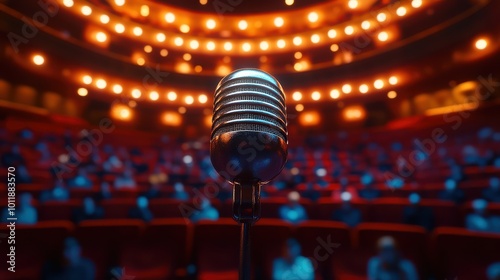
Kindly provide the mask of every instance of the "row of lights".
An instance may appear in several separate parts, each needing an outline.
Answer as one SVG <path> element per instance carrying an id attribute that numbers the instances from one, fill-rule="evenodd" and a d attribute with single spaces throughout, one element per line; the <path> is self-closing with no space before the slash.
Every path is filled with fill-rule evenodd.
<path id="1" fill-rule="evenodd" d="M 110 24 L 113 31 L 119 34 L 123 34 L 127 31 L 136 37 L 148 35 L 147 41 L 153 40 L 160 44 L 165 43 L 178 48 L 187 47 L 193 50 L 204 50 L 208 51 L 223 50 L 226 52 L 238 52 L 249 53 L 253 51 L 259 50 L 264 52 L 284 49 L 288 47 L 295 48 L 307 43 L 318 44 L 322 42 L 326 43 L 333 40 L 338 40 L 340 33 L 338 29 L 331 29 L 327 28 L 322 32 L 317 32 L 312 34 L 306 35 L 305 34 L 280 38 L 273 40 L 264 40 L 256 44 L 251 42 L 239 41 L 226 41 L 223 39 L 188 39 L 180 35 L 168 36 L 161 31 L 156 33 L 144 32 L 143 28 L 136 26 L 126 27 L 123 23 L 117 22 L 112 23 L 109 16 L 105 14 L 101 14 L 98 18 L 101 23 L 106 25 Z M 359 26 L 351 25 L 346 25 L 343 29 L 343 33 L 347 36 L 351 36 L 358 32 L 362 32 L 379 27 L 371 20 L 363 20 Z M 105 42 L 110 37 L 103 31 L 95 33 L 95 40 L 99 42 Z M 376 22 L 381 23 L 386 22 L 389 16 L 384 12 L 379 12 L 376 17 Z M 379 41 L 383 42 L 388 40 L 390 35 L 387 31 L 382 31 L 377 34 Z M 92 7 L 85 5 L 80 8 L 82 15 L 89 16 L 92 14 Z M 214 18 L 206 20 L 206 27 L 211 30 L 218 25 Z M 396 10 L 396 14 L 401 17 L 407 15 L 407 7 L 401 6 Z M 281 27 L 285 24 L 283 17 L 277 17 L 273 20 L 275 27 Z M 318 20 L 319 16 L 318 12 L 310 12 L 308 15 L 308 20 L 314 22 Z M 248 29 L 249 23 L 245 20 L 238 21 L 238 27 L 243 30 Z M 172 12 L 165 13 L 165 19 L 172 22 L 175 20 L 175 16 Z M 190 29 L 189 25 L 184 24 L 180 26 L 181 33 L 188 33 Z M 420 7 L 423 2 L 413 1 L 411 5 L 415 8 Z"/>

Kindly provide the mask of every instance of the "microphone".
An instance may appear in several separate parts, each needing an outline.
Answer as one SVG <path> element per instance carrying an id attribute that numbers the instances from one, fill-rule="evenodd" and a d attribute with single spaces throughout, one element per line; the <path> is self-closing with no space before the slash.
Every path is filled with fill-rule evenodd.
<path id="1" fill-rule="evenodd" d="M 220 81 L 215 90 L 210 147 L 210 153 L 212 164 L 217 172 L 234 186 L 233 191 L 233 218 L 239 222 L 248 221 L 256 222 L 260 216 L 260 186 L 266 184 L 280 173 L 287 159 L 288 138 L 285 99 L 285 94 L 279 82 L 269 74 L 257 69 L 239 69 L 229 74 Z"/>

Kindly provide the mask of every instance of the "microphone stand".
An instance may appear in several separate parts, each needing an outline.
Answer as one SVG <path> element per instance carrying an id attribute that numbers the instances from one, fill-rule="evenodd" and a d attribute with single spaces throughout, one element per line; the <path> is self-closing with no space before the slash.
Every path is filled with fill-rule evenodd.
<path id="1" fill-rule="evenodd" d="M 261 187 L 259 183 L 244 183 L 234 182 L 233 195 L 233 219 L 241 224 L 240 255 L 239 280 L 251 280 L 251 264 L 250 241 L 250 226 L 260 218 L 261 207 L 260 196 L 260 191 Z"/>

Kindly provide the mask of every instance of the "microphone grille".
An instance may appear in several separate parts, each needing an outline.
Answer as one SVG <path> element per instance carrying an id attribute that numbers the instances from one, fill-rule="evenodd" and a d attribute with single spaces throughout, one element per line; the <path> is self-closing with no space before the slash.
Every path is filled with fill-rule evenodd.
<path id="1" fill-rule="evenodd" d="M 286 117 L 285 96 L 282 88 L 277 80 L 267 73 L 257 69 L 241 69 L 233 72 L 220 81 L 215 91 L 214 104 L 212 123 L 212 139 L 217 136 L 223 133 L 237 131 L 249 131 L 266 132 L 277 136 L 287 142 L 287 122 Z"/>

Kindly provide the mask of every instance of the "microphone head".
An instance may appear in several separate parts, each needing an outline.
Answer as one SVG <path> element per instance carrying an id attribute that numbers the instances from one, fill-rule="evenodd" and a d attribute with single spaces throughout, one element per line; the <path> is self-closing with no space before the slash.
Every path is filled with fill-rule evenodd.
<path id="1" fill-rule="evenodd" d="M 284 92 L 279 82 L 266 72 L 256 69 L 239 69 L 229 74 L 220 81 L 215 90 L 210 149 L 212 163 L 217 172 L 227 180 L 233 183 L 253 183 L 265 184 L 278 175 L 286 162 L 287 156 L 288 135 Z"/>

